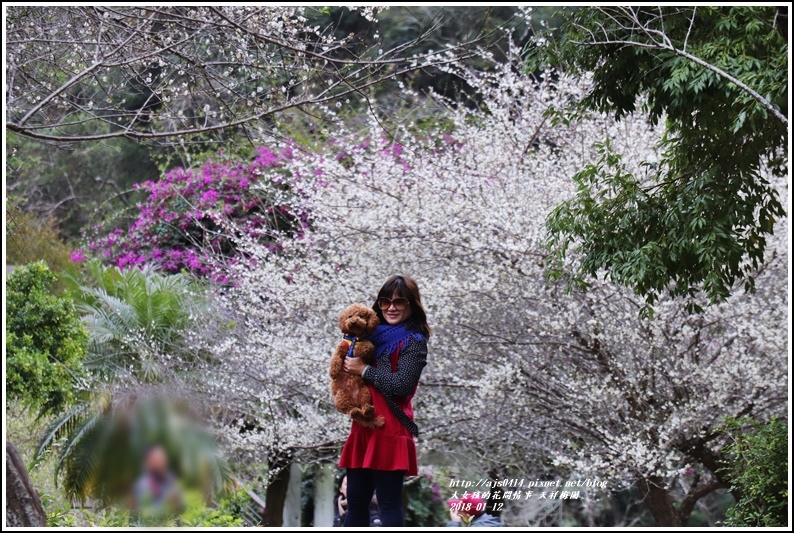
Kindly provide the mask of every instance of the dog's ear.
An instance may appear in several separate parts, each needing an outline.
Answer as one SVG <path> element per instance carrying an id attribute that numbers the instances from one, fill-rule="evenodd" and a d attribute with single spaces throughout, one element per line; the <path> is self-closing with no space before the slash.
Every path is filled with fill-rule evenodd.
<path id="1" fill-rule="evenodd" d="M 347 309 L 345 309 L 341 314 L 339 320 L 339 324 L 340 330 L 345 331 L 347 324 L 347 322 L 349 317 L 349 313 Z"/>
<path id="2" fill-rule="evenodd" d="M 379 319 L 377 314 L 372 310 L 367 321 L 367 331 L 373 332 L 380 323 Z"/>

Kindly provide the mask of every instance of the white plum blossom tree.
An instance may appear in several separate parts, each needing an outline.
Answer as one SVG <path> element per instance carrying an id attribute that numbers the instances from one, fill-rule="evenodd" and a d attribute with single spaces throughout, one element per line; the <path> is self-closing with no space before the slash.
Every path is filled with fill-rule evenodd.
<path id="1" fill-rule="evenodd" d="M 337 25 L 312 25 L 312 8 L 301 6 L 27 6 L 9 6 L 6 19 L 6 130 L 25 136 L 51 142 L 96 141 L 120 136 L 150 142 L 179 142 L 222 141 L 235 131 L 260 140 L 285 110 L 362 95 L 370 87 L 401 74 L 436 64 L 437 54 L 417 52 L 414 46 L 439 29 L 433 25 L 421 36 L 384 50 L 376 34 L 336 36 Z M 349 8 L 374 23 L 378 7 Z M 461 43 L 451 47 L 462 55 L 469 43 Z"/>
<path id="2" fill-rule="evenodd" d="M 288 449 L 292 457 L 334 457 L 350 425 L 330 404 L 328 362 L 338 338 L 337 316 L 351 302 L 371 303 L 382 282 L 392 273 L 406 273 L 418 281 L 432 328 L 429 359 L 414 402 L 423 457 L 444 454 L 470 470 L 501 475 L 595 477 L 606 480 L 610 490 L 637 485 L 658 524 L 683 526 L 699 498 L 726 484 L 719 471 L 723 441 L 717 429 L 725 416 L 750 415 L 762 419 L 784 412 L 788 396 L 786 381 L 787 266 L 786 219 L 777 226 L 754 294 L 741 294 L 696 316 L 688 314 L 679 300 L 661 300 L 653 320 L 638 317 L 643 301 L 617 285 L 597 280 L 586 293 L 567 293 L 564 286 L 546 280 L 545 219 L 553 207 L 574 193 L 571 176 L 599 155 L 593 144 L 609 139 L 632 173 L 643 175 L 630 161 L 651 161 L 660 131 L 638 117 L 618 123 L 598 115 L 570 124 L 555 123 L 547 111 L 582 93 L 582 83 L 556 75 L 537 79 L 523 72 L 518 51 L 511 47 L 508 63 L 491 62 L 480 72 L 452 62 L 447 68 L 474 89 L 471 102 L 453 102 L 434 95 L 423 104 L 438 106 L 446 120 L 419 134 L 410 121 L 387 129 L 374 113 L 367 131 L 350 131 L 329 107 L 320 111 L 339 126 L 333 144 L 297 154 L 286 165 L 291 177 L 288 201 L 310 219 L 300 238 L 282 240 L 279 253 L 239 235 L 237 239 L 250 260 L 228 267 L 236 284 L 221 296 L 226 306 L 239 316 L 238 333 L 216 348 L 218 363 L 211 386 L 244 428 L 224 431 L 229 443 L 255 456 Z"/>

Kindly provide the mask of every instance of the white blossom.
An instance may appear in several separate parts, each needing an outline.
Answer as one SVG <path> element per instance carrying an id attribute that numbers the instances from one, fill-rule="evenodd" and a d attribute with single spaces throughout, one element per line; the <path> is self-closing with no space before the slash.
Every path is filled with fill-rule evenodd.
<path id="1" fill-rule="evenodd" d="M 554 127 L 544 112 L 584 93 L 582 83 L 563 77 L 555 81 L 531 79 L 516 62 L 494 63 L 481 72 L 454 63 L 445 68 L 477 91 L 481 103 L 471 108 L 434 95 L 431 102 L 442 109 L 453 128 L 418 135 L 399 123 L 386 133 L 379 118 L 371 115 L 366 133 L 355 133 L 336 121 L 335 144 L 312 154 L 296 155 L 285 167 L 291 175 L 289 200 L 296 212 L 308 212 L 312 221 L 301 238 L 283 238 L 281 252 L 272 254 L 264 244 L 238 236 L 238 243 L 254 262 L 228 267 L 238 285 L 222 296 L 226 307 L 238 315 L 238 337 L 215 348 L 220 364 L 210 383 L 230 411 L 243 412 L 259 429 L 254 432 L 225 431 L 226 438 L 238 448 L 265 455 L 276 449 L 334 453 L 347 434 L 350 422 L 331 406 L 327 371 L 330 355 L 339 338 L 337 316 L 351 302 L 371 303 L 386 277 L 401 272 L 417 279 L 432 328 L 428 362 L 414 401 L 421 454 L 440 452 L 482 471 L 494 464 L 531 474 L 542 471 L 544 461 L 577 475 L 602 476 L 613 488 L 652 476 L 669 482 L 697 460 L 698 449 L 718 449 L 722 440 L 709 437 L 725 416 L 748 414 L 762 418 L 785 412 L 787 399 L 787 258 L 785 218 L 769 241 L 766 265 L 758 276 L 754 295 L 738 291 L 726 303 L 710 307 L 701 315 L 687 315 L 680 301 L 660 300 L 654 320 L 637 318 L 642 302 L 627 289 L 596 280 L 588 292 L 568 294 L 545 278 L 545 217 L 555 205 L 574 194 L 572 175 L 596 158 L 593 143 L 608 138 L 629 164 L 655 160 L 660 132 L 638 116 L 618 122 L 600 116 Z M 782 182 L 779 189 L 784 202 L 788 192 Z"/>

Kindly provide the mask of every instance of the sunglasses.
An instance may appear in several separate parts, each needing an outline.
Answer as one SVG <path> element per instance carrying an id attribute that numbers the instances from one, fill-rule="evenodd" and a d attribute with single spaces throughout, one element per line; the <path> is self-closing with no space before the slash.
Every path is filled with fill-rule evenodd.
<path id="1" fill-rule="evenodd" d="M 404 310 L 409 303 L 408 299 L 400 297 L 393 299 L 394 300 L 384 297 L 382 297 L 377 300 L 377 302 L 381 310 L 387 310 L 392 304 L 395 309 L 399 311 Z"/>

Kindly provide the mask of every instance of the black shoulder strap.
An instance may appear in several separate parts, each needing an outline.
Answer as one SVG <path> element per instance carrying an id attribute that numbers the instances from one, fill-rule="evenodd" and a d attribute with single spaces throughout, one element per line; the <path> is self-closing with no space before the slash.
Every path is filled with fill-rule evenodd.
<path id="1" fill-rule="evenodd" d="M 388 405 L 393 413 L 401 423 L 414 437 L 419 437 L 418 427 L 407 415 L 394 401 L 390 396 L 383 394 L 384 397 Z"/>

